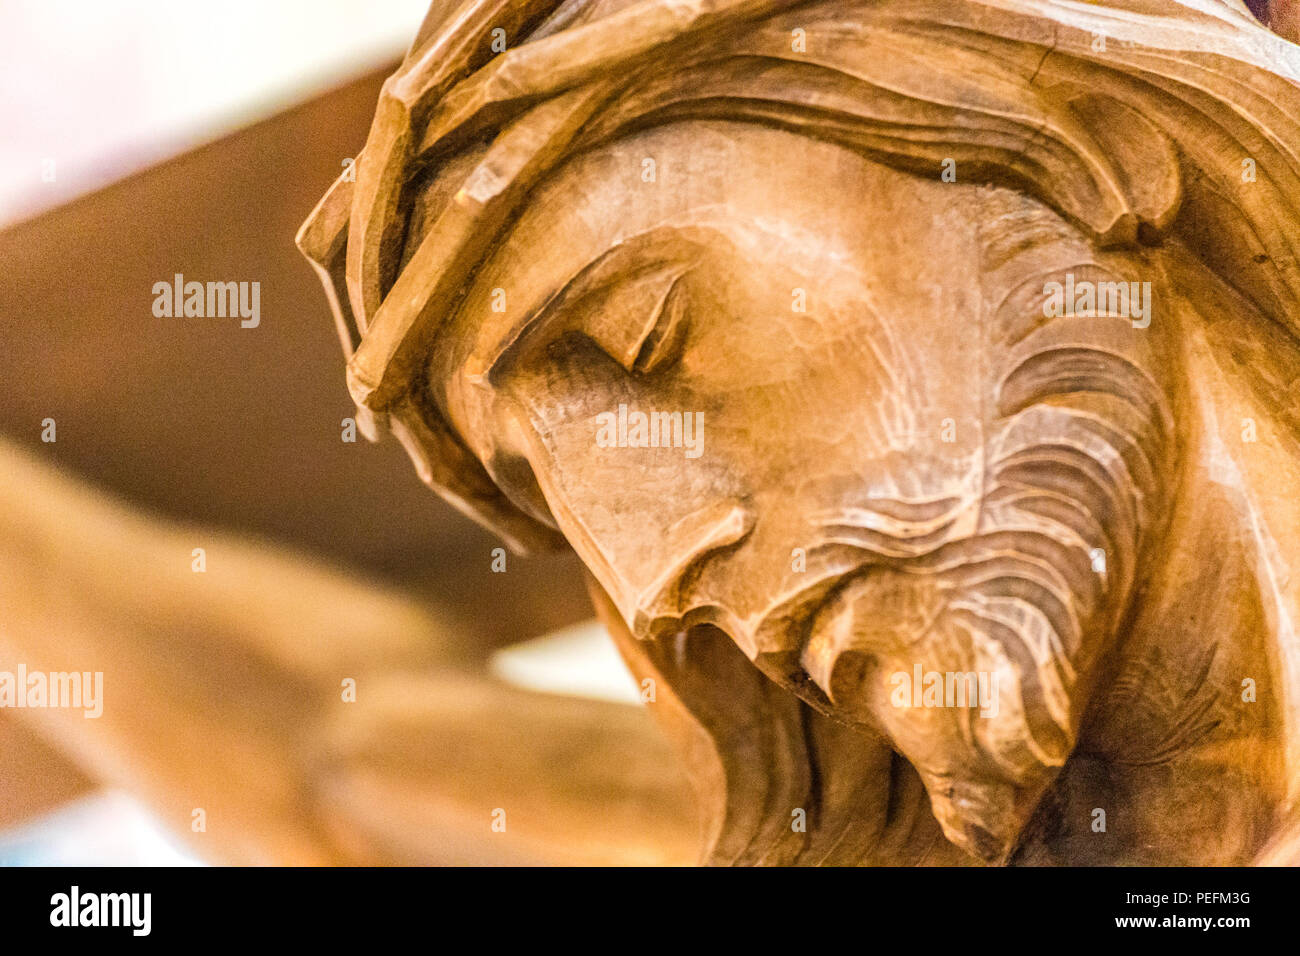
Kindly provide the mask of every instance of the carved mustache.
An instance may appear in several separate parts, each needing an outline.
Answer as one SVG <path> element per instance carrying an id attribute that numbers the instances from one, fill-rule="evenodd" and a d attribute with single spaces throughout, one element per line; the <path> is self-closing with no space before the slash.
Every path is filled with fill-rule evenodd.
<path id="1" fill-rule="evenodd" d="M 746 538 L 753 521 L 733 503 L 722 504 L 677 533 L 694 541 L 648 591 L 652 596 L 638 605 L 634 631 L 643 637 L 707 622 L 726 632 L 763 670 L 783 681 L 820 710 L 833 709 L 834 666 L 844 652 L 870 650 L 856 645 L 857 634 L 819 625 L 833 600 L 881 570 L 913 575 L 942 597 L 929 625 L 961 629 L 997 644 L 1019 671 L 1030 747 L 1042 761 L 1057 763 L 1073 734 L 1072 694 L 1089 619 L 1105 602 L 1114 577 L 1096 573 L 1089 556 L 1100 541 L 1113 556 L 1121 542 L 1093 510 L 1097 503 L 1070 499 L 1049 483 L 1019 482 L 1025 457 L 1047 452 L 1028 447 L 1011 450 L 1002 461 L 1001 473 L 1018 477 L 977 500 L 947 497 L 921 501 L 878 498 L 814 516 L 815 539 L 808 549 L 809 559 L 838 569 L 794 590 L 756 622 L 741 620 L 722 603 L 694 602 L 692 583 L 706 564 Z M 1057 451 L 1056 468 L 1068 467 Z M 1081 455 L 1076 468 L 1089 467 Z"/>
<path id="2" fill-rule="evenodd" d="M 834 546 L 858 552 L 858 570 L 841 575 L 835 589 L 823 600 L 799 650 L 799 660 L 814 682 L 837 704 L 850 704 L 844 698 L 862 691 L 851 682 L 845 687 L 837 667 L 857 654 L 889 653 L 893 645 L 903 646 L 914 660 L 927 656 L 951 670 L 973 670 L 970 660 L 943 659 L 961 646 L 970 654 L 979 639 L 1000 649 L 1015 670 L 1026 722 L 1024 742 L 1040 763 L 1058 763 L 1072 738 L 1071 700 L 1077 676 L 1071 656 L 1082 644 L 1085 627 L 1080 600 L 1069 579 L 1086 575 L 1086 551 L 1076 549 L 1075 575 L 1057 569 L 1071 558 L 1055 539 L 1022 529 L 1000 530 L 941 542 L 921 555 L 903 558 L 877 551 L 878 530 L 839 528 Z M 863 621 L 851 599 L 847 619 L 842 617 L 845 606 L 835 600 L 854 591 L 870 593 L 873 577 L 887 582 L 889 589 Z M 863 531 L 864 541 L 850 544 L 852 530 Z"/>

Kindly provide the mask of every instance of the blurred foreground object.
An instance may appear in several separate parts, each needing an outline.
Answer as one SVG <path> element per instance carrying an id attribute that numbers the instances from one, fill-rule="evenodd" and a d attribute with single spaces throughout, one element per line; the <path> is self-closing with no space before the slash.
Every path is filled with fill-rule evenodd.
<path id="1" fill-rule="evenodd" d="M 0 753 L 1 807 L 10 823 L 85 789 L 88 779 L 135 794 L 205 861 L 246 863 L 682 863 L 693 856 L 694 826 L 689 797 L 657 732 L 639 708 L 519 691 L 444 664 L 453 634 L 438 616 L 399 591 L 370 584 L 279 548 L 200 527 L 171 525 L 147 519 L 48 469 L 9 445 L 0 444 L 0 605 L 7 609 L 0 635 L 0 672 L 102 674 L 101 716 L 66 707 L 0 709 L 0 729 L 10 744 Z M 492 829 L 497 808 L 508 816 L 504 833 Z M 23 727 L 35 732 L 64 758 L 32 739 Z M 203 548 L 203 571 L 196 570 L 194 548 Z"/>

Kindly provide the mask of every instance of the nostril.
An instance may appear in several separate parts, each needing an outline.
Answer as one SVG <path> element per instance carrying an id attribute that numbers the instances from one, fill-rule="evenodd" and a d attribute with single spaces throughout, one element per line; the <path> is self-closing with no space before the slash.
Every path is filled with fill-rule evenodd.
<path id="1" fill-rule="evenodd" d="M 643 635 L 647 629 L 666 618 L 679 623 L 689 612 L 689 594 L 707 562 L 725 550 L 739 544 L 751 533 L 754 523 L 753 511 L 742 499 L 730 498 L 700 509 L 677 522 L 665 531 L 663 548 L 658 550 L 658 564 L 663 570 L 637 595 L 629 625 L 635 633 Z"/>

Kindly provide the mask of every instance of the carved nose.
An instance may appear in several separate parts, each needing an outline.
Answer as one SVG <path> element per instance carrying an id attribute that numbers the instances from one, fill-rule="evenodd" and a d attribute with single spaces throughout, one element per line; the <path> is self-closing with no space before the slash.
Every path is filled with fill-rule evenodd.
<path id="1" fill-rule="evenodd" d="M 643 584 L 630 586 L 624 593 L 629 596 L 629 607 L 620 609 L 632 632 L 639 637 L 648 637 L 658 627 L 679 621 L 687 611 L 688 595 L 683 593 L 683 582 L 699 570 L 700 566 L 718 551 L 742 541 L 752 531 L 754 520 L 752 510 L 740 499 L 732 498 L 709 505 L 678 521 L 664 533 L 661 545 L 653 550 L 653 557 L 646 565 L 648 580 Z"/>

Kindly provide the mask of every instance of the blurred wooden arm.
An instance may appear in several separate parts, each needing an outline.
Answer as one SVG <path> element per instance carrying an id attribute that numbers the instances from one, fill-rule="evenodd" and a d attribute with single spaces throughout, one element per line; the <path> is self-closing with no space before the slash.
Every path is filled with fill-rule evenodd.
<path id="1" fill-rule="evenodd" d="M 28 727 L 5 712 L 0 710 L 0 832 L 27 823 L 33 818 L 94 790 L 93 782 L 61 754 L 53 749 Z"/>
<path id="2" fill-rule="evenodd" d="M 134 793 L 207 861 L 240 863 L 649 861 L 690 862 L 695 812 L 671 756 L 645 714 L 634 708 L 515 691 L 479 675 L 455 675 L 442 665 L 450 631 L 435 613 L 401 593 L 279 549 L 208 529 L 177 527 L 150 520 L 45 466 L 25 453 L 0 444 L 0 670 L 103 672 L 103 714 L 92 720 L 76 709 L 21 709 L 8 714 L 43 737 L 94 780 Z M 506 832 L 491 831 L 493 808 L 507 811 Z M 344 700 L 344 680 L 355 680 L 355 703 Z M 195 572 L 195 548 L 202 548 L 205 570 Z M 203 810 L 204 830 L 193 829 L 196 810 Z"/>

